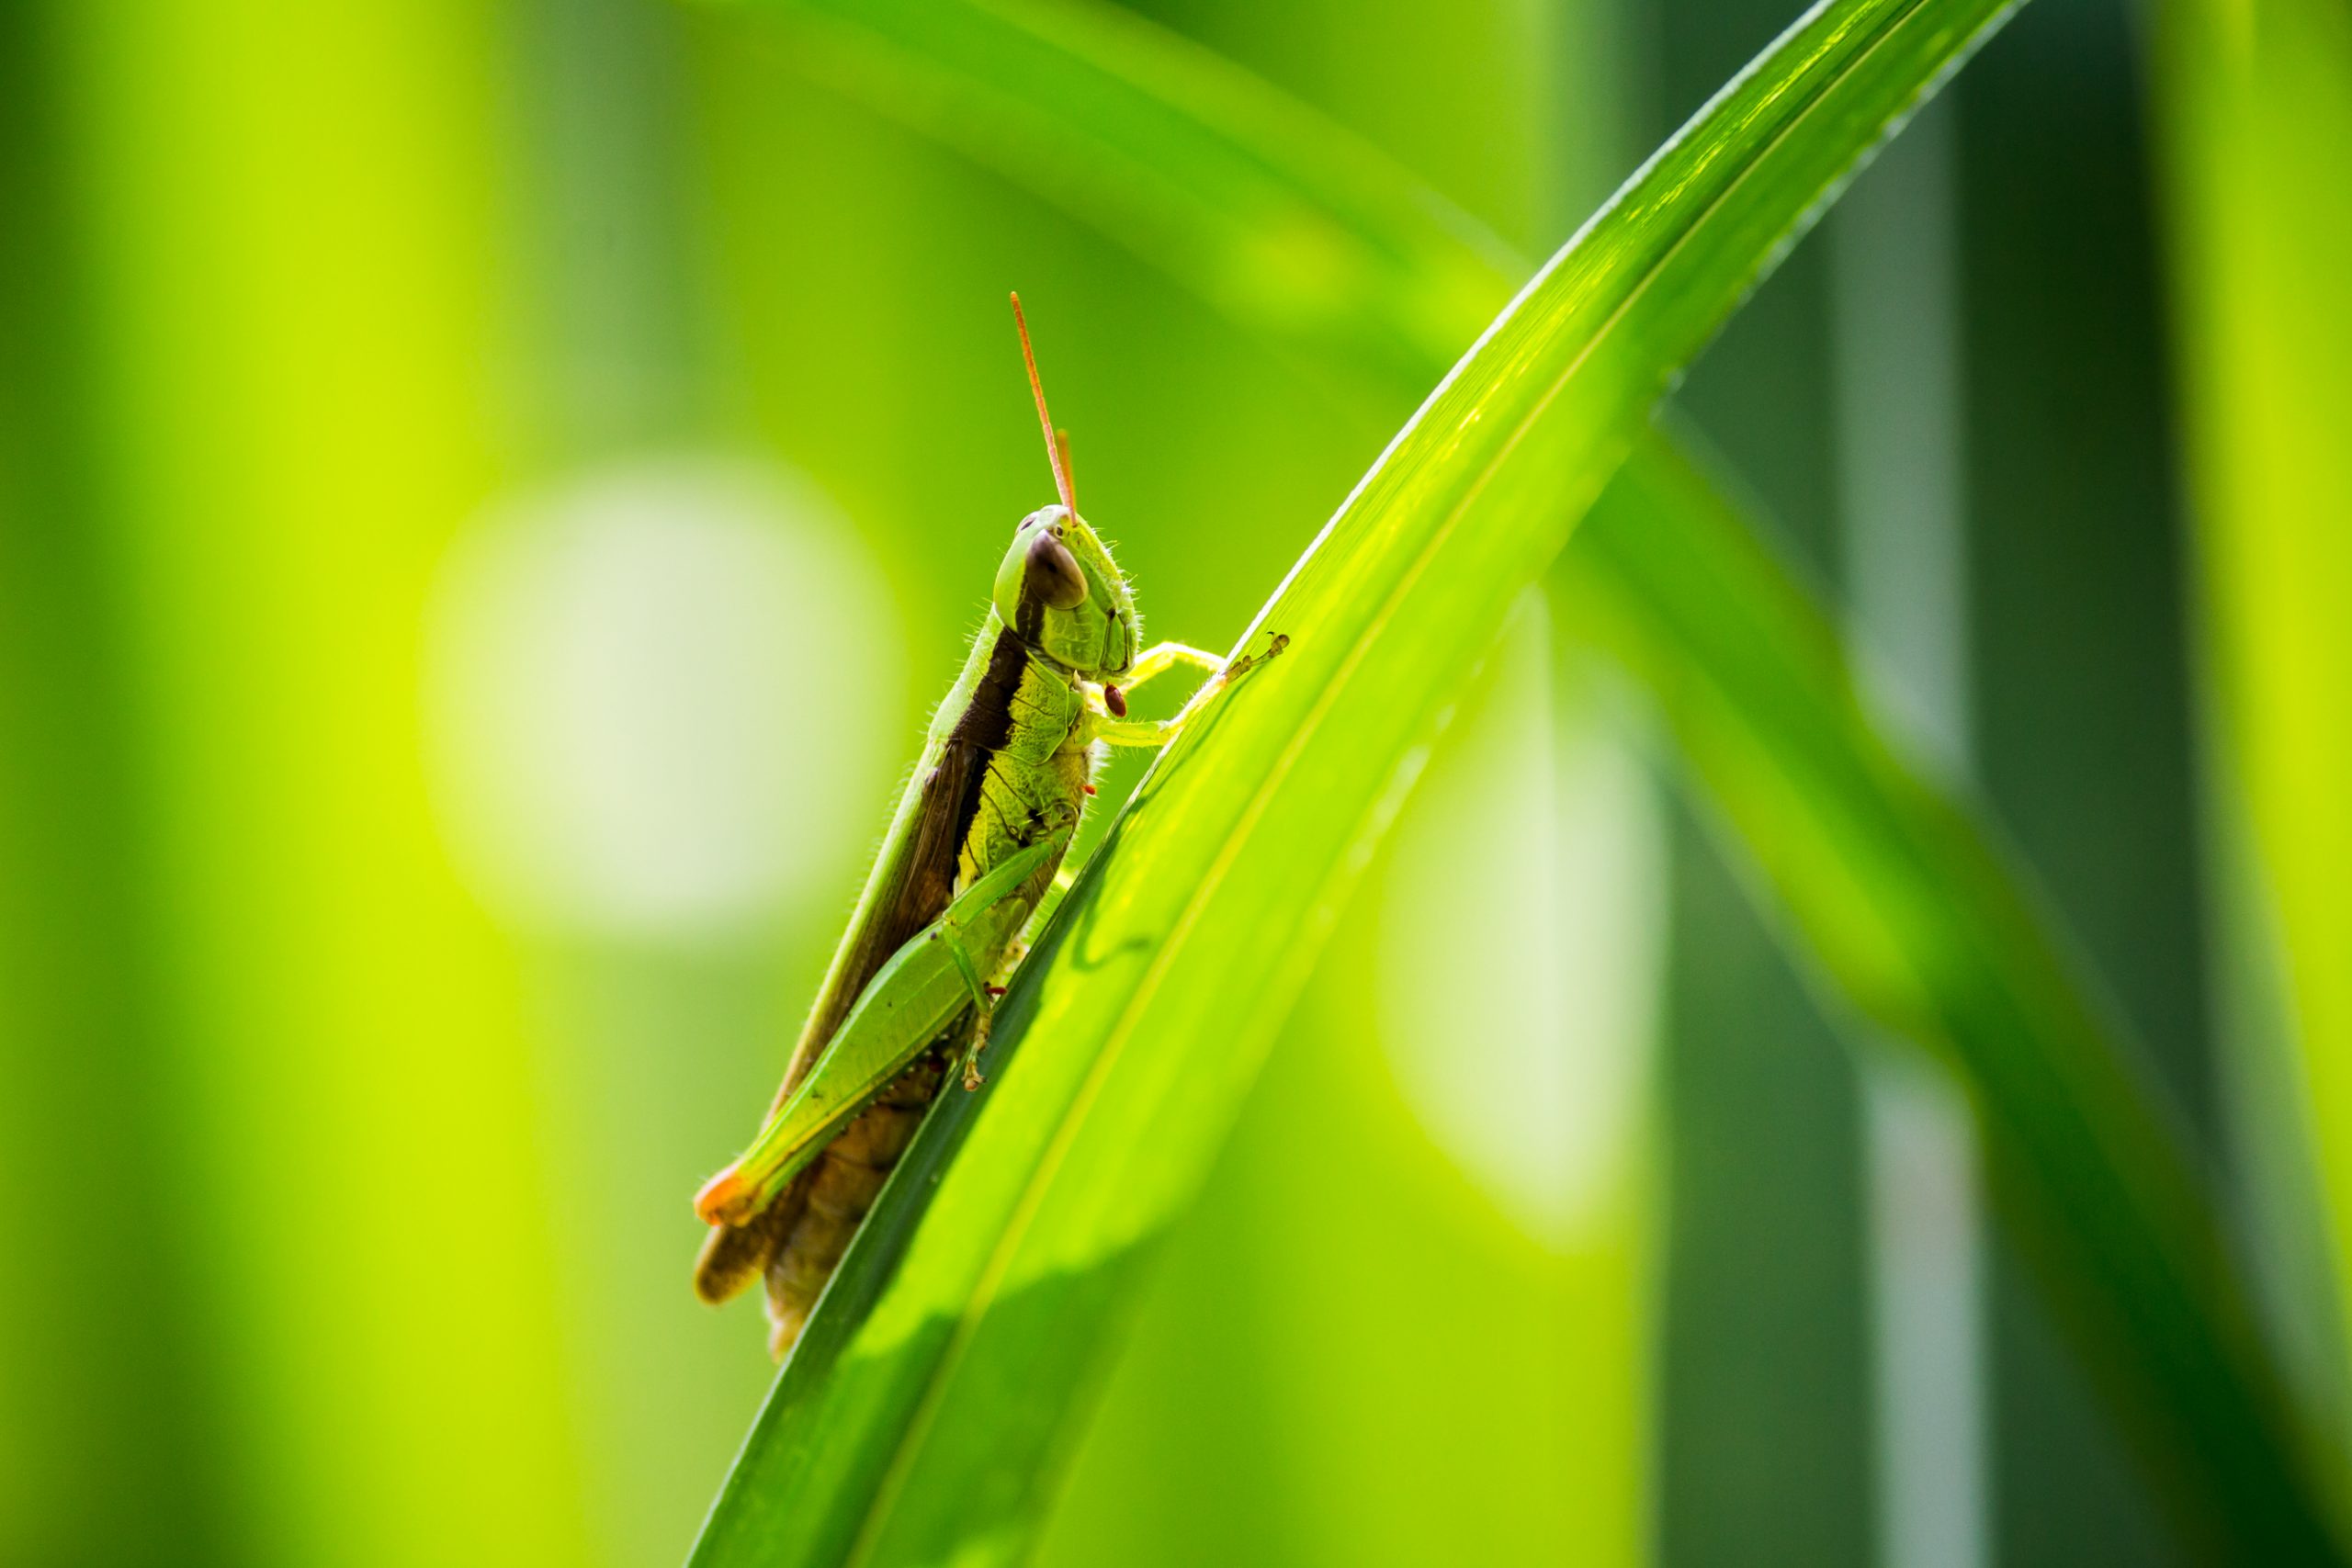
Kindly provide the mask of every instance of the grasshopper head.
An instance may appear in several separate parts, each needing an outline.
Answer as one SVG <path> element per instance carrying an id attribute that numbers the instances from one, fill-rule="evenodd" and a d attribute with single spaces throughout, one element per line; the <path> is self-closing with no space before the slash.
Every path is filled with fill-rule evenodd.
<path id="1" fill-rule="evenodd" d="M 1042 508 L 1023 520 L 995 578 L 993 601 L 999 615 L 1030 647 L 1090 680 L 1115 678 L 1131 667 L 1140 635 L 1131 592 L 1104 545 L 1084 521 L 1061 504 Z"/>
<path id="2" fill-rule="evenodd" d="M 1059 502 L 1023 518 L 995 579 L 993 602 L 999 616 L 1031 648 L 1084 678 L 1100 681 L 1122 677 L 1132 665 L 1139 639 L 1139 627 L 1130 592 L 1106 547 L 1077 512 L 1067 438 L 1051 421 L 1017 292 L 1011 302 Z"/>

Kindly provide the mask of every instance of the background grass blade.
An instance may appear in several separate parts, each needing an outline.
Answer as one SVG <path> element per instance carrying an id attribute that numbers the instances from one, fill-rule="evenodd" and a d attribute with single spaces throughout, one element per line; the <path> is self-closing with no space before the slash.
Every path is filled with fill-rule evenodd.
<path id="1" fill-rule="evenodd" d="M 789 21 L 796 67 L 1030 188 L 1105 233 L 1273 344 L 1313 366 L 1343 365 L 1351 381 L 1399 386 L 1416 404 L 1532 271 L 1532 266 L 1453 204 L 1326 118 L 1214 53 L 1125 12 L 1094 5 L 930 5 L 919 0 L 775 0 L 751 7 Z"/>
<path id="2" fill-rule="evenodd" d="M 1603 495 L 1554 577 L 1564 620 L 1612 647 L 1658 697 L 1682 755 L 1740 852 L 1760 870 L 1814 962 L 1873 1021 L 1936 1049 L 1971 1087 L 1992 1181 L 2011 1236 L 2030 1256 L 2084 1358 L 2167 1485 L 2167 1499 L 2189 1533 L 2222 1561 L 2335 1561 L 2306 1448 L 2255 1329 L 2251 1306 L 2177 1123 L 2139 1069 L 2102 1000 L 2084 990 L 1997 840 L 1899 758 L 1869 722 L 1835 630 L 1700 468 L 1659 440 Z"/>
<path id="3" fill-rule="evenodd" d="M 2243 8 L 2199 0 L 2164 6 L 2156 75 L 2167 111 L 2177 305 L 2214 713 L 2213 791 L 2239 841 L 2222 845 L 2222 882 L 2240 890 L 2239 919 L 2216 924 L 2234 937 L 2232 1061 L 2249 1107 L 2248 1157 L 2273 1275 L 2316 1378 L 2333 1381 L 2339 1446 L 2352 1436 L 2343 1376 L 2352 1313 L 2352 726 L 2343 721 L 2344 693 L 2352 686 L 2352 446 L 2345 439 L 2343 400 L 2352 372 L 2352 188 L 2344 162 L 2352 140 L 2352 9 L 2321 0 L 2268 0 Z"/>
<path id="4" fill-rule="evenodd" d="M 959 1100 L 931 1119 L 893 1189 L 887 1223 L 860 1246 L 877 1254 L 787 1371 L 697 1549 L 700 1562 L 991 1561 L 1018 1552 L 1044 1495 L 1069 1406 L 1136 1266 L 1194 1187 L 1368 848 L 1401 797 L 1458 681 L 1638 435 L 1648 407 L 1853 166 L 2007 9 L 1987 0 L 1864 0 L 1814 10 L 1708 107 L 1519 298 L 1368 474 L 1252 628 L 1293 634 L 1294 651 L 1192 730 L 1151 773 L 1006 1004 L 989 1115 Z M 895 1243 L 905 1252 L 861 1324 L 854 1312 Z M 934 1184 L 928 1224 L 910 1233 L 916 1197 Z"/>

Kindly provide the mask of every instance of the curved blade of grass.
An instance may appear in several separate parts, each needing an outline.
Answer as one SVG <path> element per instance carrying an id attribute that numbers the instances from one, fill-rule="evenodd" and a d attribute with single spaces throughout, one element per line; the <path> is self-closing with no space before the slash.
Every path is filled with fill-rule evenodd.
<path id="1" fill-rule="evenodd" d="M 1400 389 L 1408 407 L 1419 400 L 1500 310 L 1533 269 L 1483 226 L 1316 111 L 1288 98 L 1227 60 L 1122 10 L 1098 5 L 993 4 L 987 0 L 769 0 L 756 8 L 789 21 L 795 68 L 1065 208 L 1275 346 L 1315 365 L 1338 364 L 1355 379 Z"/>
<path id="2" fill-rule="evenodd" d="M 1806 953 L 1872 1020 L 1939 1052 L 1968 1083 L 2004 1220 L 2052 1294 L 2077 1348 L 2162 1480 L 2175 1516 L 2212 1561 L 2338 1562 L 2312 1455 L 2266 1352 L 2209 1195 L 2184 1154 L 2188 1139 L 2127 1049 L 2104 998 L 2086 992 L 1997 837 L 1905 763 L 1869 721 L 1835 628 L 1701 468 L 1661 442 L 1626 468 L 1596 506 L 1552 578 L 1563 621 L 1611 647 L 1657 694 L 1688 767 L 1802 934 Z"/>
<path id="3" fill-rule="evenodd" d="M 2342 707 L 2352 676 L 2352 443 L 2345 440 L 2352 379 L 2352 186 L 2344 160 L 2352 141 L 2352 9 L 2335 0 L 2166 0 L 2153 59 L 2164 120 L 2182 401 L 2189 437 L 2209 698 L 2214 723 L 2213 792 L 2236 840 L 2218 857 L 2239 908 L 2225 931 L 2236 1096 L 2267 1128 L 2248 1159 L 2271 1266 L 2307 1365 L 2336 1388 L 2335 1430 L 2352 1436 L 2344 1363 L 2352 1348 L 2352 730 Z"/>
<path id="4" fill-rule="evenodd" d="M 702 1564 L 1004 1561 L 1025 1544 L 1065 1431 L 1064 1415 L 1139 1263 L 1195 1188 L 1320 940 L 1410 780 L 1459 680 L 1488 644 L 1512 596 L 1555 556 L 1578 516 L 1637 438 L 1649 406 L 1863 155 L 2007 13 L 2004 0 L 1851 0 L 1814 9 L 1727 88 L 1518 298 L 1383 455 L 1252 627 L 1293 635 L 1291 653 L 1216 705 L 1154 768 L 1005 1002 L 992 1094 L 951 1098 L 927 1122 L 860 1246 L 874 1260 L 846 1274 L 785 1374 L 697 1547 Z"/>

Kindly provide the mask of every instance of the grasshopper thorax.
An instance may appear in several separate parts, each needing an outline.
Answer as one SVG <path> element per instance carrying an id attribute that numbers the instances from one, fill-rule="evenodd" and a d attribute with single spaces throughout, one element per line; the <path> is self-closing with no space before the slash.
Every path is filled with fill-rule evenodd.
<path id="1" fill-rule="evenodd" d="M 995 578 L 993 603 L 999 615 L 1031 649 L 1088 680 L 1114 679 L 1130 669 L 1139 639 L 1139 626 L 1130 591 L 1104 545 L 1084 521 L 1061 504 L 1044 507 L 1023 520 Z"/>

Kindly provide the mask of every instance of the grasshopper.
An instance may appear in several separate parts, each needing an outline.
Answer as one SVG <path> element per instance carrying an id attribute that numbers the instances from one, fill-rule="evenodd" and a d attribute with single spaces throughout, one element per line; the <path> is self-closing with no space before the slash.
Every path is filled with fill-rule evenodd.
<path id="1" fill-rule="evenodd" d="M 1017 293 L 1012 308 L 1059 501 L 1023 518 L 995 575 L 989 613 L 940 708 L 788 1064 L 779 1093 L 749 1148 L 696 1195 L 695 1213 L 712 1226 L 695 1269 L 697 1294 L 715 1304 L 764 1276 L 773 1354 L 786 1353 L 944 1079 L 969 1021 L 961 1073 L 967 1090 L 980 1087 L 979 1060 L 1001 984 L 1025 951 L 1022 935 L 1051 892 L 1093 785 L 1102 746 L 1161 747 L 1218 692 L 1287 644 L 1278 634 L 1265 654 L 1227 663 L 1201 649 L 1169 642 L 1138 651 L 1141 626 L 1126 581 L 1076 506 L 1067 441 L 1052 423 Z M 1177 668 L 1211 675 L 1173 719 L 1129 720 L 1125 693 Z"/>

